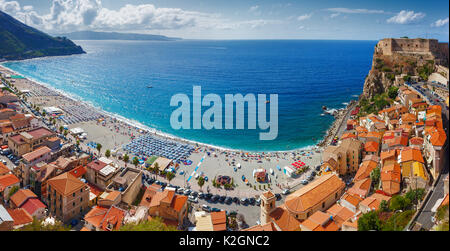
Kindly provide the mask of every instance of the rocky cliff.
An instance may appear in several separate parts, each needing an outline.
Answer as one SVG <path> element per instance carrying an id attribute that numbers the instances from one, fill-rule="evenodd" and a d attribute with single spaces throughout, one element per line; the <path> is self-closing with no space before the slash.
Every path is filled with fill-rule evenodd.
<path id="1" fill-rule="evenodd" d="M 429 75 L 433 73 L 437 62 L 448 65 L 448 49 L 446 54 L 440 52 L 440 48 L 432 49 L 423 45 L 423 41 L 428 41 L 425 39 L 415 39 L 421 42 L 416 45 L 412 39 L 395 40 L 395 47 L 387 43 L 386 40 L 381 40 L 375 47 L 371 69 L 365 80 L 363 92 L 362 96 L 371 99 L 374 95 L 385 92 L 393 85 L 397 86 L 412 78 L 415 79 L 422 79 L 427 80 Z M 405 44 L 405 48 L 399 46 Z M 420 46 L 426 47 L 420 50 Z M 414 47 L 414 50 L 409 48 Z"/>

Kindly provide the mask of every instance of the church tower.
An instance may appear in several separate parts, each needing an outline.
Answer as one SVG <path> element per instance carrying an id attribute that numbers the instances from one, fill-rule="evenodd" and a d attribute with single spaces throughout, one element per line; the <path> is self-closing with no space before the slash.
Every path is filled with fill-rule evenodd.
<path id="1" fill-rule="evenodd" d="M 269 191 L 260 195 L 261 201 L 261 207 L 260 224 L 263 225 L 264 225 L 270 222 L 270 217 L 271 211 L 272 213 L 275 208 L 275 205 L 276 199 L 275 195 L 270 191 Z"/>

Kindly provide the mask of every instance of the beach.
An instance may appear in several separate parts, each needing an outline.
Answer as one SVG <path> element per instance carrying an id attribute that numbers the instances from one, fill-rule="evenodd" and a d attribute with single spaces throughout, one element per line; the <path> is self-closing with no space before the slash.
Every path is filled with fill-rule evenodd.
<path id="1" fill-rule="evenodd" d="M 290 165 L 296 161 L 301 161 L 312 170 L 322 162 L 321 154 L 329 136 L 327 137 L 320 146 L 281 152 L 267 152 L 251 153 L 238 150 L 226 149 L 192 142 L 182 139 L 158 133 L 159 137 L 165 137 L 184 144 L 190 144 L 197 149 L 187 158 L 193 162 L 189 165 L 180 164 L 177 172 L 184 171 L 185 175 L 177 175 L 170 183 L 181 186 L 189 185 L 196 190 L 207 190 L 222 194 L 238 196 L 256 196 L 270 187 L 274 192 L 280 192 L 285 189 L 296 189 L 301 186 L 300 181 L 305 178 L 310 172 L 305 173 L 296 178 L 292 178 L 283 173 L 283 168 Z M 101 119 L 80 121 L 66 125 L 62 120 L 57 119 L 56 128 L 67 125 L 68 129 L 81 128 L 87 133 L 86 138 L 80 145 L 83 150 L 96 154 L 97 150 L 87 145 L 88 142 L 100 143 L 102 147 L 101 151 L 102 156 L 107 149 L 125 153 L 123 146 L 129 143 L 134 139 L 146 135 L 156 135 L 156 131 L 133 123 L 123 118 L 109 114 L 91 105 L 48 87 L 43 84 L 25 78 L 23 79 L 15 79 L 13 83 L 18 90 L 28 90 L 25 102 L 42 107 L 55 107 L 64 109 L 66 107 L 81 107 L 91 113 L 101 113 Z M 195 178 L 191 178 L 187 185 L 186 181 L 190 175 L 194 176 L 197 172 L 210 180 L 220 175 L 231 177 L 236 187 L 230 191 L 214 188 L 210 182 L 206 183 L 204 187 L 200 188 Z M 263 168 L 269 173 L 273 169 L 273 175 L 267 174 L 271 182 L 263 183 L 257 183 L 253 177 L 253 170 Z M 331 127 L 329 135 L 336 135 L 336 129 L 346 116 L 340 115 Z M 83 120 L 83 111 L 74 110 L 73 118 Z M 0 66 L 2 72 L 8 74 L 17 74 L 5 67 Z M 192 173 L 203 157 L 204 159 L 196 173 Z M 241 179 L 243 175 L 248 179 L 250 186 Z M 117 164 L 124 165 L 122 161 L 115 159 Z M 130 161 L 134 156 L 129 152 Z M 338 114 L 345 114 L 341 110 Z M 64 114 L 67 118 L 71 114 Z M 236 168 L 239 163 L 241 168 Z M 165 180 L 162 176 L 158 178 Z"/>

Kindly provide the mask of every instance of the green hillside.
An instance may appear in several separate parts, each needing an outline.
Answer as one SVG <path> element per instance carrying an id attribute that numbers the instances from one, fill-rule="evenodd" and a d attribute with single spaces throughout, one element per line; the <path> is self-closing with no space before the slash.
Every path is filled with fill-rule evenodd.
<path id="1" fill-rule="evenodd" d="M 13 60 L 17 60 L 48 56 L 56 56 L 78 54 L 85 53 L 81 47 L 76 45 L 69 39 L 62 37 L 52 37 L 38 30 L 24 24 L 5 13 L 0 11 L 0 59 Z"/>

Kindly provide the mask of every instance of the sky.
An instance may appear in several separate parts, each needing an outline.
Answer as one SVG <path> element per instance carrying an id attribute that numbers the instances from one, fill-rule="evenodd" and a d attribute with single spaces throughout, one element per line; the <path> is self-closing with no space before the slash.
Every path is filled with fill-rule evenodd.
<path id="1" fill-rule="evenodd" d="M 449 41 L 449 2 L 445 0 L 379 0 L 375 1 L 347 0 L 336 1 L 322 0 L 305 1 L 301 0 L 18 0 L 14 1 L 0 0 L 0 9 L 27 24 L 51 34 L 60 34 L 81 30 L 108 31 L 156 34 L 189 39 L 328 39 L 351 40 L 377 40 L 388 37 L 407 37 L 435 38 L 441 41 Z"/>

